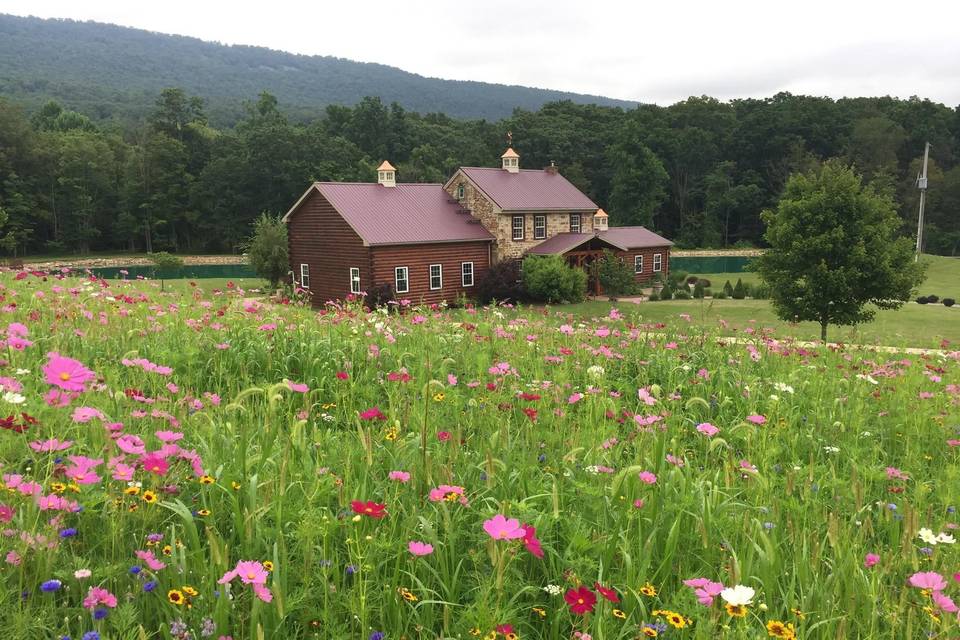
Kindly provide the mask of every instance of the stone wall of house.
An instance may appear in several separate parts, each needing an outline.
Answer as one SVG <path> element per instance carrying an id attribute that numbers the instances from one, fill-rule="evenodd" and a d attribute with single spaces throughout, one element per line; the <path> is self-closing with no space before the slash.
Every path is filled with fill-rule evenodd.
<path id="1" fill-rule="evenodd" d="M 493 257 L 492 264 L 501 260 L 522 258 L 525 252 L 558 233 L 569 232 L 570 213 L 543 213 L 546 217 L 546 238 L 534 239 L 534 216 L 542 214 L 536 213 L 512 214 L 508 212 L 503 212 L 470 182 L 462 173 L 458 172 L 450 182 L 446 190 L 455 200 L 460 183 L 464 184 L 464 196 L 460 201 L 462 207 L 469 210 L 496 238 L 492 250 Z M 514 215 L 524 215 L 524 239 L 516 241 L 512 239 L 512 221 Z M 591 233 L 594 228 L 593 211 L 582 211 L 581 216 L 581 233 Z"/>

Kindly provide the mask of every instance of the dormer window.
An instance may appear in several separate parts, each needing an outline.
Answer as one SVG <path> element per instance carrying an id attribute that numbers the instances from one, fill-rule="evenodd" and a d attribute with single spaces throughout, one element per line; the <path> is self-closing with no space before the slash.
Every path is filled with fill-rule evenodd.
<path id="1" fill-rule="evenodd" d="M 395 176 L 396 170 L 388 161 L 384 161 L 378 168 L 378 184 L 387 187 L 394 187 L 396 184 Z"/>

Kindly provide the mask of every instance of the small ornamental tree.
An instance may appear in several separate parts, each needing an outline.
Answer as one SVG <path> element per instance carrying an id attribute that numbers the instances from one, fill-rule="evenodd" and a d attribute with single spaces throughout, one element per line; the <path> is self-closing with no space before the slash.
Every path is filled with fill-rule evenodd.
<path id="1" fill-rule="evenodd" d="M 604 293 L 613 299 L 626 294 L 630 294 L 636 291 L 635 273 L 632 265 L 628 265 L 624 261 L 609 250 L 605 250 L 602 257 L 597 263 L 597 275 Z"/>
<path id="2" fill-rule="evenodd" d="M 254 232 L 243 246 L 252 267 L 256 273 L 270 282 L 272 288 L 276 288 L 289 271 L 288 238 L 286 225 L 279 216 L 273 216 L 265 212 L 254 222 Z"/>
<path id="3" fill-rule="evenodd" d="M 762 217 L 767 226 L 765 237 L 771 248 L 756 260 L 757 270 L 769 287 L 774 310 L 782 320 L 813 320 L 821 325 L 821 340 L 826 340 L 828 325 L 851 325 L 872 320 L 876 311 L 867 304 L 880 309 L 897 309 L 909 300 L 911 293 L 924 279 L 924 267 L 914 261 L 911 239 L 898 234 L 901 224 L 892 195 L 885 190 L 863 184 L 860 176 L 839 161 L 831 160 L 811 172 L 791 176 L 776 209 L 763 212 Z"/>
<path id="4" fill-rule="evenodd" d="M 154 277 L 159 277 L 161 284 L 161 290 L 165 290 L 165 279 L 170 278 L 172 274 L 179 277 L 181 269 L 184 263 L 183 259 L 177 256 L 164 251 L 153 253 L 148 253 L 149 258 L 160 271 L 154 270 Z"/>

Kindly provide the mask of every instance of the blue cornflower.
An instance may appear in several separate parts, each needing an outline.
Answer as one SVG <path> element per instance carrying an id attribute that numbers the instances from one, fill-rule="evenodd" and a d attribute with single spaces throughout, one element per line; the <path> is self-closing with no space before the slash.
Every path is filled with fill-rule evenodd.
<path id="1" fill-rule="evenodd" d="M 890 503 L 888 504 L 887 505 L 887 509 L 894 511 L 897 509 L 897 505 L 894 503 Z"/>
<path id="2" fill-rule="evenodd" d="M 371 634 L 368 640 L 383 640 L 385 636 L 385 633 L 381 631 L 376 631 L 372 633 Z"/>
<path id="3" fill-rule="evenodd" d="M 77 528 L 67 528 L 60 531 L 59 536 L 62 538 L 67 538 L 72 537 L 77 535 Z"/>
<path id="4" fill-rule="evenodd" d="M 143 584 L 143 591 L 148 593 L 153 591 L 156 587 L 158 582 L 154 581 L 149 581 Z"/>
<path id="5" fill-rule="evenodd" d="M 544 454 L 540 454 L 538 457 L 538 461 L 541 463 L 545 462 L 546 460 L 546 455 Z"/>
<path id="6" fill-rule="evenodd" d="M 947 508 L 947 512 L 952 514 L 956 512 L 956 508 L 953 506 L 948 506 Z"/>
<path id="7" fill-rule="evenodd" d="M 933 549 L 930 547 L 922 547 L 918 549 L 920 553 L 928 556 L 933 554 Z"/>
<path id="8" fill-rule="evenodd" d="M 345 569 L 347 575 L 352 575 L 356 572 L 357 568 L 355 565 L 351 564 L 346 566 L 346 571 Z"/>
<path id="9" fill-rule="evenodd" d="M 136 565 L 130 567 L 129 572 L 134 575 L 138 575 L 141 573 L 142 569 L 140 566 Z"/>
<path id="10" fill-rule="evenodd" d="M 106 617 L 107 617 L 108 613 L 108 609 L 100 607 L 94 610 L 93 615 L 94 620 L 101 620 Z"/>
<path id="11" fill-rule="evenodd" d="M 82 640 L 101 640 L 100 634 L 96 631 L 89 631 L 82 636 Z"/>
<path id="12" fill-rule="evenodd" d="M 45 592 L 53 592 L 58 590 L 62 587 L 62 582 L 55 579 L 54 579 L 43 582 L 41 585 L 41 590 Z"/>

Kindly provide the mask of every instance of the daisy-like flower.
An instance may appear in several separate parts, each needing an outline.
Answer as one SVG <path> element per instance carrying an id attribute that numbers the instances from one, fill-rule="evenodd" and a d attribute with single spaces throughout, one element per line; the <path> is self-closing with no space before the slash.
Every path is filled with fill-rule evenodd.
<path id="1" fill-rule="evenodd" d="M 728 604 L 736 606 L 747 606 L 751 604 L 755 594 L 755 590 L 750 587 L 742 585 L 736 585 L 736 586 L 723 589 L 719 594 L 722 599 Z"/>
<path id="2" fill-rule="evenodd" d="M 62 356 L 54 351 L 48 354 L 48 361 L 43 367 L 43 372 L 47 383 L 69 392 L 80 392 L 85 391 L 87 383 L 96 378 L 94 373 L 77 360 Z"/>

